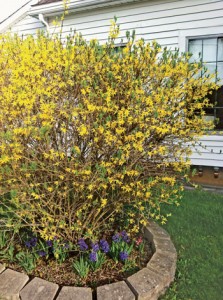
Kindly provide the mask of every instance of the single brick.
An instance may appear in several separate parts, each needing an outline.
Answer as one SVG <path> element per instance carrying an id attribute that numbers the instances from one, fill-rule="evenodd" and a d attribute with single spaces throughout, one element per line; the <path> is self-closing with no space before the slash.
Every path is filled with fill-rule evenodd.
<path id="1" fill-rule="evenodd" d="M 160 253 L 156 252 L 152 257 L 150 261 L 148 262 L 147 267 L 150 268 L 156 272 L 162 277 L 164 277 L 166 282 L 166 286 L 170 286 L 168 285 L 174 280 L 176 268 L 176 258 L 170 257 L 168 256 L 168 252 L 165 252 L 165 254 Z"/>
<path id="2" fill-rule="evenodd" d="M 176 255 L 176 250 L 173 243 L 172 242 L 170 238 L 168 239 L 155 238 L 157 237 L 154 238 L 154 243 L 156 251 L 163 252 L 163 251 L 165 252 L 169 252 L 173 254 L 175 253 Z"/>
<path id="3" fill-rule="evenodd" d="M 19 293 L 21 289 L 22 289 L 29 279 L 30 278 L 26 275 L 22 273 L 14 271 L 10 269 L 6 269 L 3 273 L 0 274 L 0 298 L 14 300 L 19 299 Z"/>
<path id="4" fill-rule="evenodd" d="M 157 253 L 168 256 L 170 259 L 178 261 L 177 260 L 177 252 L 175 251 L 165 251 L 157 249 L 158 250 L 154 252 Z"/>
<path id="5" fill-rule="evenodd" d="M 153 237 L 160 238 L 167 238 L 167 239 L 169 238 L 169 234 L 167 233 L 165 229 L 164 229 L 154 222 L 152 221 L 148 221 L 148 226 L 145 227 L 145 236 L 146 238 L 148 234 L 148 237 L 151 237 L 151 234 Z"/>
<path id="6" fill-rule="evenodd" d="M 25 286 L 20 293 L 21 300 L 29 300 L 33 299 L 38 300 L 53 300 L 59 287 L 57 284 L 49 282 L 40 278 L 35 277 L 32 281 Z"/>
<path id="7" fill-rule="evenodd" d="M 92 291 L 90 288 L 78 287 L 68 287 L 64 286 L 61 290 L 58 297 L 57 296 L 56 300 L 82 300 L 80 299 L 87 300 L 92 300 Z"/>
<path id="8" fill-rule="evenodd" d="M 118 282 L 101 286 L 97 288 L 97 300 L 135 300 L 136 298 L 132 291 L 130 289 L 124 281 L 119 281 L 121 282 Z"/>
<path id="9" fill-rule="evenodd" d="M 128 278 L 127 280 L 130 286 L 134 292 L 137 296 L 137 299 L 140 300 L 157 299 L 159 295 L 164 288 L 165 284 L 166 283 L 162 282 L 162 278 L 155 272 L 154 273 L 151 269 L 145 268 L 138 272 Z"/>
<path id="10" fill-rule="evenodd" d="M 0 264 L 0 273 L 1 273 L 5 270 L 5 266 L 2 264 Z"/>

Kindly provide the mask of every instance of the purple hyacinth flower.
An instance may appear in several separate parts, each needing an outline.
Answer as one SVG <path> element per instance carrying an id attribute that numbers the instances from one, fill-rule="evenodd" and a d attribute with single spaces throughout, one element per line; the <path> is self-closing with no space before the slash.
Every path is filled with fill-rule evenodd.
<path id="1" fill-rule="evenodd" d="M 112 236 L 112 240 L 116 243 L 120 241 L 120 237 L 119 233 L 116 233 L 116 234 Z"/>
<path id="2" fill-rule="evenodd" d="M 39 251 L 38 254 L 41 258 L 42 257 L 46 256 L 46 252 L 44 251 Z"/>
<path id="3" fill-rule="evenodd" d="M 46 241 L 46 245 L 49 247 L 52 247 L 53 246 L 53 242 L 51 240 L 47 240 L 49 241 Z"/>
<path id="4" fill-rule="evenodd" d="M 32 247 L 30 241 L 26 241 L 25 244 L 25 245 L 27 248 L 31 248 Z"/>
<path id="5" fill-rule="evenodd" d="M 120 252 L 119 256 L 122 261 L 124 261 L 128 259 L 128 253 L 125 251 L 121 252 Z"/>
<path id="6" fill-rule="evenodd" d="M 78 244 L 80 248 L 81 251 L 84 251 L 88 249 L 88 246 L 83 238 L 78 240 Z"/>
<path id="7" fill-rule="evenodd" d="M 97 253 L 96 252 L 92 252 L 89 254 L 89 258 L 91 262 L 96 262 L 97 260 Z"/>
<path id="8" fill-rule="evenodd" d="M 37 243 L 37 239 L 38 238 L 34 237 L 30 239 L 30 243 L 32 247 L 35 247 Z"/>
<path id="9" fill-rule="evenodd" d="M 127 233 L 125 232 L 127 231 L 122 231 L 120 234 L 122 238 L 122 240 L 128 243 L 130 241 Z"/>
<path id="10" fill-rule="evenodd" d="M 101 249 L 104 253 L 108 253 L 110 249 L 108 242 L 106 240 L 102 239 L 101 241 L 100 239 L 100 247 Z"/>
<path id="11" fill-rule="evenodd" d="M 91 246 L 93 251 L 95 252 L 99 251 L 99 244 L 97 243 L 92 243 Z"/>
<path id="12" fill-rule="evenodd" d="M 35 247 L 37 243 L 37 238 L 36 237 L 32 237 L 33 238 L 29 238 L 31 239 L 27 241 L 26 240 L 25 245 L 28 249 L 29 248 Z"/>

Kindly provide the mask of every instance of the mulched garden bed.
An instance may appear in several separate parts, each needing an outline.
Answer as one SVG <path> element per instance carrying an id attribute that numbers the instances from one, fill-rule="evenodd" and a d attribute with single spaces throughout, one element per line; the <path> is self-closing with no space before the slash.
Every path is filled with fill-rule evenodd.
<path id="1" fill-rule="evenodd" d="M 73 257 L 68 258 L 65 262 L 60 264 L 53 259 L 46 260 L 42 259 L 39 260 L 36 268 L 31 272 L 28 275 L 32 277 L 39 277 L 48 281 L 56 283 L 62 286 L 79 286 L 95 288 L 102 285 L 120 281 L 135 273 L 146 266 L 153 254 L 150 242 L 145 241 L 144 251 L 140 258 L 136 256 L 140 253 L 134 250 L 131 254 L 131 258 L 136 260 L 136 266 L 126 268 L 125 264 L 120 262 L 116 263 L 111 259 L 107 259 L 102 268 L 94 272 L 90 271 L 86 279 L 81 279 L 73 270 L 72 264 L 73 262 Z M 24 271 L 18 264 L 14 263 L 10 263 L 6 266 L 14 270 L 19 271 L 24 273 Z"/>

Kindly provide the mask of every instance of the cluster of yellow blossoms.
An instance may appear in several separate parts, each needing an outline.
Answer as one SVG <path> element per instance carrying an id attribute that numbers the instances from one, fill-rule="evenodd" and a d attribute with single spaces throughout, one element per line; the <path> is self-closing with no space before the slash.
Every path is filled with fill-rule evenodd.
<path id="1" fill-rule="evenodd" d="M 114 39 L 118 34 L 118 27 L 114 24 L 108 43 L 101 46 L 95 39 L 88 44 L 79 34 L 68 38 L 66 44 L 62 43 L 59 38 L 45 36 L 41 33 L 35 38 L 30 36 L 25 39 L 15 36 L 0 36 L 0 215 L 10 211 L 14 223 L 20 226 L 29 225 L 44 238 L 49 239 L 56 235 L 75 242 L 80 236 L 99 235 L 106 230 L 112 230 L 116 226 L 125 227 L 128 231 L 137 232 L 140 225 L 144 225 L 149 216 L 166 222 L 160 211 L 160 203 L 178 203 L 180 188 L 179 181 L 188 166 L 187 157 L 191 150 L 185 144 L 195 140 L 209 124 L 205 123 L 203 108 L 209 104 L 205 97 L 209 90 L 217 88 L 207 76 L 197 77 L 202 67 L 198 64 L 189 64 L 189 55 L 162 49 L 157 43 L 147 44 L 142 40 L 136 41 L 130 40 L 124 49 L 115 49 Z M 11 226 L 12 220 L 7 219 L 6 225 Z"/>

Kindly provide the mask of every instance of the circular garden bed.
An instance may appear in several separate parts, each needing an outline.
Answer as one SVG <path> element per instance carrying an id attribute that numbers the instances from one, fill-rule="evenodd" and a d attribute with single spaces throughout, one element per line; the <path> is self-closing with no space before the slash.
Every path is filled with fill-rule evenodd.
<path id="1" fill-rule="evenodd" d="M 142 299 L 155 300 L 162 294 L 174 279 L 176 267 L 176 261 L 177 257 L 176 250 L 167 232 L 150 220 L 148 224 L 144 229 L 144 239 L 151 244 L 153 253 L 151 258 L 144 268 L 128 277 L 120 281 L 100 286 L 95 289 L 87 287 L 61 286 L 55 283 L 47 281 L 38 277 L 30 277 L 23 273 L 13 270 L 9 268 L 5 268 L 3 264 L 0 264 L 0 299 L 15 299 L 28 300 L 32 299 L 39 300 L 80 300 L 78 299 L 89 300 L 95 299 L 99 300 L 120 299 L 127 300 Z"/>

